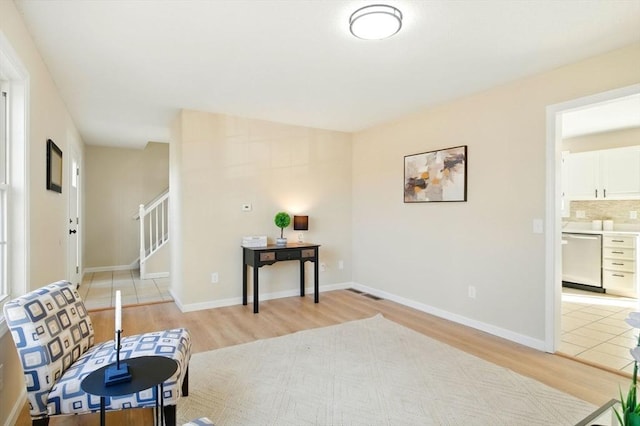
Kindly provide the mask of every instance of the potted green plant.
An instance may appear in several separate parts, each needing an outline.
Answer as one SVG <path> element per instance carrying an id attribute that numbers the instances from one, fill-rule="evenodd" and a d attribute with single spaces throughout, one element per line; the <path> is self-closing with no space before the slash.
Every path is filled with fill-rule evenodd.
<path id="1" fill-rule="evenodd" d="M 279 227 L 281 231 L 280 238 L 276 238 L 276 245 L 281 246 L 286 246 L 287 240 L 283 235 L 283 229 L 290 225 L 291 220 L 290 215 L 285 212 L 278 212 L 274 219 L 274 223 Z"/>
<path id="2" fill-rule="evenodd" d="M 634 359 L 634 366 L 632 380 L 629 390 L 625 399 L 620 390 L 620 399 L 621 411 L 614 410 L 619 423 L 623 426 L 640 426 L 640 405 L 637 400 L 638 365 L 640 358 L 640 336 L 638 336 L 638 342 L 636 347 L 632 348 L 631 353 Z M 640 329 L 640 312 L 630 312 L 625 322 L 632 327 Z"/>

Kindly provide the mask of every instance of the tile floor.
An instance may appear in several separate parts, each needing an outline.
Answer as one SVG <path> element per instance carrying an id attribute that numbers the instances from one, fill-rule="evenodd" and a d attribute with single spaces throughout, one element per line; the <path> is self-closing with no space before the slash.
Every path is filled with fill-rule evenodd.
<path id="1" fill-rule="evenodd" d="M 633 359 L 629 350 L 637 345 L 638 330 L 627 325 L 624 320 L 630 312 L 638 310 L 637 300 L 606 295 L 564 288 L 562 298 L 562 319 L 561 323 L 562 337 L 559 352 L 616 370 L 633 373 Z"/>
<path id="2" fill-rule="evenodd" d="M 169 292 L 169 278 L 151 279 L 140 280 L 139 270 L 127 270 L 123 271 L 113 271 L 86 273 L 79 289 L 80 294 L 83 299 L 88 310 L 100 309 L 114 307 L 116 290 L 120 290 L 123 306 L 129 305 L 169 301 L 174 300 Z"/>

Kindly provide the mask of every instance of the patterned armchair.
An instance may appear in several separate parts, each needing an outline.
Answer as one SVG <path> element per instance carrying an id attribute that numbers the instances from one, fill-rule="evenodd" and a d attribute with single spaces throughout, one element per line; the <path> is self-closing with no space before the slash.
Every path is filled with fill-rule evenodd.
<path id="1" fill-rule="evenodd" d="M 95 346 L 93 328 L 83 302 L 74 286 L 65 281 L 60 281 L 34 291 L 5 304 L 4 314 L 18 352 L 25 376 L 29 406 L 33 425 L 47 425 L 50 416 L 88 413 L 100 410 L 100 398 L 83 392 L 80 386 L 81 381 L 91 372 L 115 361 L 115 349 L 113 340 Z M 150 355 L 160 355 L 174 359 L 178 365 L 177 372 L 164 383 L 165 420 L 167 425 L 176 425 L 176 406 L 179 396 L 188 396 L 188 366 L 191 350 L 191 339 L 187 329 L 175 329 L 124 337 L 121 342 L 121 359 Z M 106 411 L 130 408 L 155 407 L 155 387 L 135 394 L 122 397 L 106 397 Z"/>

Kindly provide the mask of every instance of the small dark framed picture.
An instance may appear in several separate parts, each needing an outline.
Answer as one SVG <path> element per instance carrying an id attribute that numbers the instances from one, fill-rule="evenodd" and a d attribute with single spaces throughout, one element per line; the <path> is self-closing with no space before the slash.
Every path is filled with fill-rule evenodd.
<path id="1" fill-rule="evenodd" d="M 454 202 L 467 201 L 467 146 L 459 146 L 450 148 L 410 155 L 404 156 L 404 203 L 437 202 Z"/>
<path id="2" fill-rule="evenodd" d="M 47 182 L 46 180 L 47 189 L 55 192 L 62 193 L 63 160 L 62 150 L 49 138 L 47 141 Z"/>

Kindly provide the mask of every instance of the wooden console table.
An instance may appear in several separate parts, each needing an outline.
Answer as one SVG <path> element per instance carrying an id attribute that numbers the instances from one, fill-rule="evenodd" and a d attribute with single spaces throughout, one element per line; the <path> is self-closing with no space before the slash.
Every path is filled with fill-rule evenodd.
<path id="1" fill-rule="evenodd" d="M 243 305 L 247 305 L 247 270 L 250 265 L 253 269 L 253 308 L 254 313 L 259 313 L 259 287 L 258 272 L 259 268 L 265 265 L 271 265 L 277 262 L 282 261 L 297 260 L 300 264 L 300 296 L 305 297 L 305 262 L 310 261 L 314 263 L 314 302 L 319 303 L 319 281 L 318 276 L 319 266 L 318 262 L 319 250 L 319 245 L 307 243 L 291 243 L 284 246 L 269 245 L 265 247 L 243 247 Z"/>

